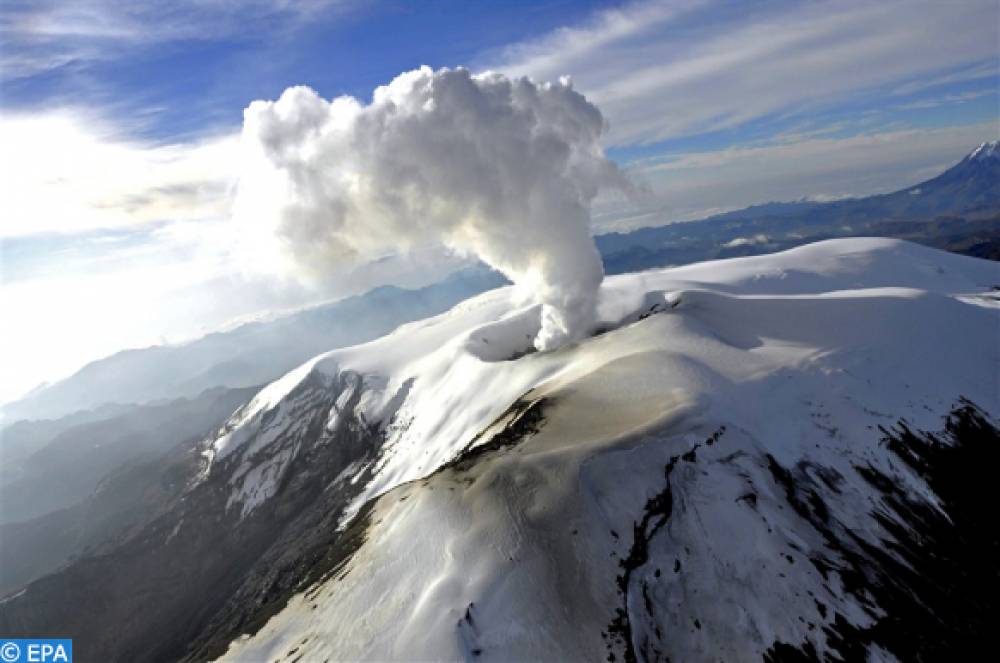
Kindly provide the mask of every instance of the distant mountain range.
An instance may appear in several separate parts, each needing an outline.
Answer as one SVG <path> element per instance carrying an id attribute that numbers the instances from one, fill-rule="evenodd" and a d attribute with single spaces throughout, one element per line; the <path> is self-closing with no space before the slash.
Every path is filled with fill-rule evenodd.
<path id="1" fill-rule="evenodd" d="M 905 239 L 958 253 L 1000 260 L 1000 140 L 982 145 L 939 176 L 893 193 L 827 202 L 768 203 L 717 215 L 702 220 L 598 236 L 596 240 L 609 273 L 622 273 L 672 264 L 677 265 L 710 259 L 762 254 L 834 237 L 875 236 Z"/>
<path id="2" fill-rule="evenodd" d="M 109 541 L 117 541 L 128 528 L 142 524 L 184 489 L 184 467 L 197 460 L 185 452 L 206 432 L 220 426 L 232 412 L 255 394 L 259 386 L 242 389 L 211 389 L 193 398 L 153 404 L 101 408 L 93 419 L 80 415 L 64 417 L 56 421 L 18 422 L 3 431 L 3 462 L 0 466 L 0 596 L 52 570 L 85 551 L 93 553 Z"/>
<path id="3" fill-rule="evenodd" d="M 21 400 L 2 406 L 4 425 L 23 419 L 47 419 L 107 405 L 146 403 L 160 399 L 188 398 L 214 387 L 239 388 L 266 383 L 320 352 L 377 338 L 401 324 L 443 312 L 464 299 L 505 283 L 501 276 L 484 268 L 462 271 L 437 284 L 416 290 L 387 287 L 264 322 L 254 322 L 183 344 L 128 350 L 91 363 L 64 381 L 40 387 Z M 832 237 L 877 236 L 898 238 L 973 256 L 1000 260 L 1000 141 L 983 144 L 957 164 L 933 179 L 893 193 L 831 202 L 766 203 L 696 221 L 597 236 L 596 241 L 609 275 L 712 259 L 769 253 Z"/>
<path id="4" fill-rule="evenodd" d="M 247 323 L 230 330 L 213 333 L 187 343 L 126 350 L 88 364 L 67 379 L 35 389 L 28 396 L 2 407 L 4 425 L 23 419 L 49 419 L 110 404 L 136 404 L 192 397 L 214 387 L 240 388 L 267 383 L 315 354 L 329 349 L 363 342 L 386 334 L 399 325 L 440 313 L 473 295 L 506 283 L 502 276 L 481 267 L 461 271 L 439 283 L 416 290 L 385 285 L 360 295 L 268 320 Z"/>

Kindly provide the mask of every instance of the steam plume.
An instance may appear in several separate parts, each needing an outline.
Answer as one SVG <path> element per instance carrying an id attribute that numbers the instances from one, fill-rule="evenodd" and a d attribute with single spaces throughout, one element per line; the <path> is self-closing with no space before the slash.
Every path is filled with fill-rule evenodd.
<path id="1" fill-rule="evenodd" d="M 458 252 L 474 254 L 505 275 L 542 305 L 542 326 L 534 344 L 543 351 L 587 334 L 594 324 L 597 293 L 604 270 L 589 230 L 589 205 L 602 187 L 623 188 L 623 174 L 604 156 L 599 140 L 606 127 L 601 113 L 567 82 L 539 84 L 524 78 L 513 80 L 496 73 L 473 75 L 464 69 L 434 71 L 426 67 L 402 74 L 376 91 L 368 106 L 349 96 L 327 101 L 305 86 L 288 88 L 277 101 L 254 101 L 246 110 L 242 137 L 247 154 L 233 214 L 245 229 L 300 274 L 317 278 L 386 253 L 439 242 Z"/>

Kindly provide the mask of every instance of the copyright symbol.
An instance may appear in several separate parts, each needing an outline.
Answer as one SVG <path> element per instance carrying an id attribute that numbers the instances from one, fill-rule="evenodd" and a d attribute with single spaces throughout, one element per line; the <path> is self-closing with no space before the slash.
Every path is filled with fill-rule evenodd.
<path id="1" fill-rule="evenodd" d="M 18 660 L 20 657 L 20 650 L 18 645 L 13 642 L 6 642 L 0 648 L 0 658 L 7 663 L 11 663 Z"/>

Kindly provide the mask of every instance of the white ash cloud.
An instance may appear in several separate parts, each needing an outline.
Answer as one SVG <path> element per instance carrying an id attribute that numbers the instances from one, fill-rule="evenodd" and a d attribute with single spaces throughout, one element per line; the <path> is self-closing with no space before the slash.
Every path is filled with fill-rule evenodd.
<path id="1" fill-rule="evenodd" d="M 601 189 L 626 189 L 625 178 L 604 153 L 599 142 L 607 127 L 601 113 L 564 79 L 557 83 L 538 83 L 491 73 L 473 75 L 464 69 L 434 71 L 426 67 L 402 74 L 376 91 L 368 106 L 349 96 L 326 101 L 308 87 L 288 88 L 277 101 L 254 101 L 246 110 L 242 137 L 246 156 L 233 214 L 257 250 L 258 261 L 277 259 L 299 276 L 321 280 L 386 254 L 440 243 L 461 254 L 473 254 L 501 272 L 542 305 L 542 327 L 534 344 L 543 351 L 586 335 L 594 324 L 598 289 L 603 278 L 603 266 L 590 233 L 590 204 Z"/>

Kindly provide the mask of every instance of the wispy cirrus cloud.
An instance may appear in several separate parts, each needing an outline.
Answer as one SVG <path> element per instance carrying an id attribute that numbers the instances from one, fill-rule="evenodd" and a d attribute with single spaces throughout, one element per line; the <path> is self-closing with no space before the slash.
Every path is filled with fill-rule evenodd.
<path id="1" fill-rule="evenodd" d="M 319 13 L 348 4 L 345 0 L 184 0 L 167 3 L 132 0 L 6 0 L 0 13 L 0 39 L 5 45 L 0 58 L 0 72 L 5 79 L 22 78 L 72 64 L 80 64 L 115 57 L 132 48 L 173 41 L 188 40 L 200 41 L 250 37 L 301 25 Z"/>
<path id="2" fill-rule="evenodd" d="M 928 89 L 952 84 L 992 79 L 995 87 L 1000 84 L 1000 56 L 995 52 L 993 57 L 988 61 L 939 75 L 919 78 L 901 85 L 892 90 L 893 95 L 908 95 Z"/>
<path id="3" fill-rule="evenodd" d="M 799 113 L 868 96 L 888 94 L 893 87 L 914 85 L 914 78 L 971 65 L 979 66 L 964 75 L 978 77 L 992 61 L 995 71 L 999 9 L 993 0 L 946 3 L 921 0 L 888 0 L 878 3 L 853 0 L 836 2 L 736 4 L 723 1 L 672 3 L 655 0 L 600 13 L 584 24 L 510 47 L 485 59 L 482 66 L 544 79 L 571 74 L 578 87 L 600 106 L 611 120 L 611 144 L 620 145 L 647 144 L 682 136 L 737 127 L 770 115 Z"/>
<path id="4" fill-rule="evenodd" d="M 938 96 L 898 105 L 896 108 L 903 110 L 914 110 L 935 108 L 952 104 L 962 103 L 985 97 L 994 96 L 998 96 L 997 90 L 977 90 L 954 94 L 950 94 Z"/>

